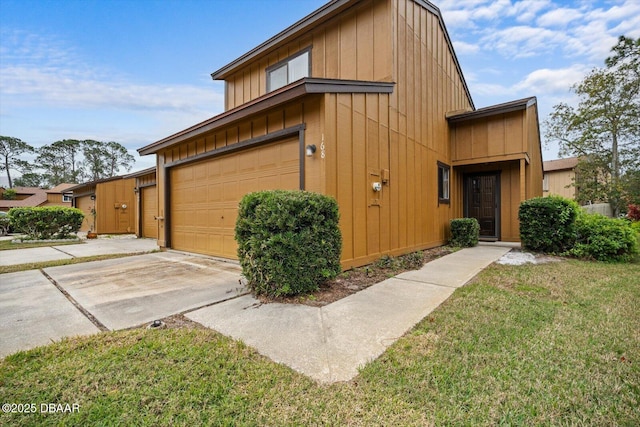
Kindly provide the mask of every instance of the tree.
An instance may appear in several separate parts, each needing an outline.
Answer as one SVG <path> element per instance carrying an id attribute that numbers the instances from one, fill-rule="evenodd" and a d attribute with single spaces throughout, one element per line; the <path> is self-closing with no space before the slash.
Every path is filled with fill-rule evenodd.
<path id="1" fill-rule="evenodd" d="M 83 140 L 84 169 L 86 178 L 91 181 L 115 176 L 122 167 L 125 171 L 130 171 L 135 160 L 133 156 L 128 153 L 125 147 L 118 143 L 112 141 L 107 143 L 91 140 Z"/>
<path id="2" fill-rule="evenodd" d="M 28 187 L 47 187 L 47 182 L 46 178 L 41 174 L 34 172 L 27 172 L 22 174 L 23 175 L 19 177 L 14 180 L 15 186 Z"/>
<path id="3" fill-rule="evenodd" d="M 580 99 L 576 108 L 564 103 L 556 105 L 546 122 L 546 137 L 548 142 L 555 141 L 559 143 L 561 156 L 569 155 L 578 156 L 580 160 L 579 168 L 583 179 L 579 182 L 578 202 L 584 202 L 595 199 L 606 200 L 611 206 L 616 217 L 625 205 L 624 194 L 629 192 L 623 187 L 628 180 L 621 180 L 621 176 L 630 171 L 637 170 L 640 165 L 640 38 L 636 40 L 621 36 L 612 50 L 614 54 L 605 61 L 606 67 L 593 69 L 582 81 L 571 88 Z M 589 175 L 599 179 L 588 179 Z"/>
<path id="4" fill-rule="evenodd" d="M 36 160 L 37 167 L 44 170 L 43 175 L 44 179 L 49 186 L 55 186 L 62 183 L 74 183 L 79 181 L 81 173 L 80 166 L 80 158 L 82 151 L 82 142 L 77 140 L 65 139 L 44 146 L 38 149 L 38 156 Z"/>
<path id="5" fill-rule="evenodd" d="M 22 171 L 28 169 L 28 163 L 18 157 L 22 155 L 35 152 L 34 148 L 25 142 L 17 138 L 6 136 L 0 136 L 0 171 L 6 171 L 9 188 L 13 187 L 13 184 L 10 172 L 11 169 Z"/>

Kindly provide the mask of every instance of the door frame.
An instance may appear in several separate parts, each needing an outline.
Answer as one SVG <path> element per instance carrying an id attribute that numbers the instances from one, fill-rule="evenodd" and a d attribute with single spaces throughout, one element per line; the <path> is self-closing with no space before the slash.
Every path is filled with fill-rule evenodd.
<path id="1" fill-rule="evenodd" d="M 468 182 L 472 177 L 489 176 L 495 176 L 494 206 L 495 236 L 480 236 L 480 240 L 489 241 L 499 241 L 501 237 L 501 170 L 496 171 L 478 172 L 470 172 L 464 173 L 462 182 L 463 186 L 463 215 L 465 218 L 469 218 L 469 208 L 468 203 L 469 199 L 468 188 Z"/>

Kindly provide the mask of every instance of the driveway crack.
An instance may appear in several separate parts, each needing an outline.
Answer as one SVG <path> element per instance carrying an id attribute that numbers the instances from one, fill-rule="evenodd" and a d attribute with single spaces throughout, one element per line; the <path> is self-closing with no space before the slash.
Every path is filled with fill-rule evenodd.
<path id="1" fill-rule="evenodd" d="M 52 246 L 50 247 L 64 254 L 72 257 L 73 258 L 77 258 L 73 254 L 66 252 L 59 248 L 54 246 Z"/>
<path id="2" fill-rule="evenodd" d="M 89 320 L 99 329 L 104 332 L 109 331 L 109 329 L 102 323 L 92 314 L 78 303 L 68 292 L 49 275 L 42 269 L 38 269 L 59 291 Z"/>

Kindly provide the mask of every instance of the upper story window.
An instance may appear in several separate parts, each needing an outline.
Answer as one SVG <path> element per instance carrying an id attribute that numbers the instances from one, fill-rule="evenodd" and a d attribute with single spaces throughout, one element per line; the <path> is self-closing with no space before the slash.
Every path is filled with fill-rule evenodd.
<path id="1" fill-rule="evenodd" d="M 72 195 L 68 194 L 63 194 L 63 202 L 67 202 L 71 203 L 73 200 L 73 199 Z"/>
<path id="2" fill-rule="evenodd" d="M 269 92 L 278 89 L 302 78 L 310 76 L 310 50 L 308 49 L 287 59 L 267 68 L 267 91 Z"/>

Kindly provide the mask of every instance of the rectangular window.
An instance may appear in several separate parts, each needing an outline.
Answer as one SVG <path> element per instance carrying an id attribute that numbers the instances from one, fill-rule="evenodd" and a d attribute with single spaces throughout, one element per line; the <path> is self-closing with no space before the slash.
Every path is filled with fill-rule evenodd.
<path id="1" fill-rule="evenodd" d="M 71 203 L 72 201 L 72 195 L 67 194 L 63 194 L 63 202 L 66 202 Z"/>
<path id="2" fill-rule="evenodd" d="M 543 191 L 545 192 L 549 192 L 549 176 L 548 174 L 544 174 L 543 179 Z"/>
<path id="3" fill-rule="evenodd" d="M 278 63 L 271 67 L 267 68 L 267 91 L 269 92 L 280 88 L 288 84 L 306 77 L 310 77 L 310 52 L 307 48 L 305 51 Z"/>
<path id="4" fill-rule="evenodd" d="M 449 203 L 450 197 L 450 167 L 442 163 L 438 162 L 438 198 L 440 203 Z"/>

